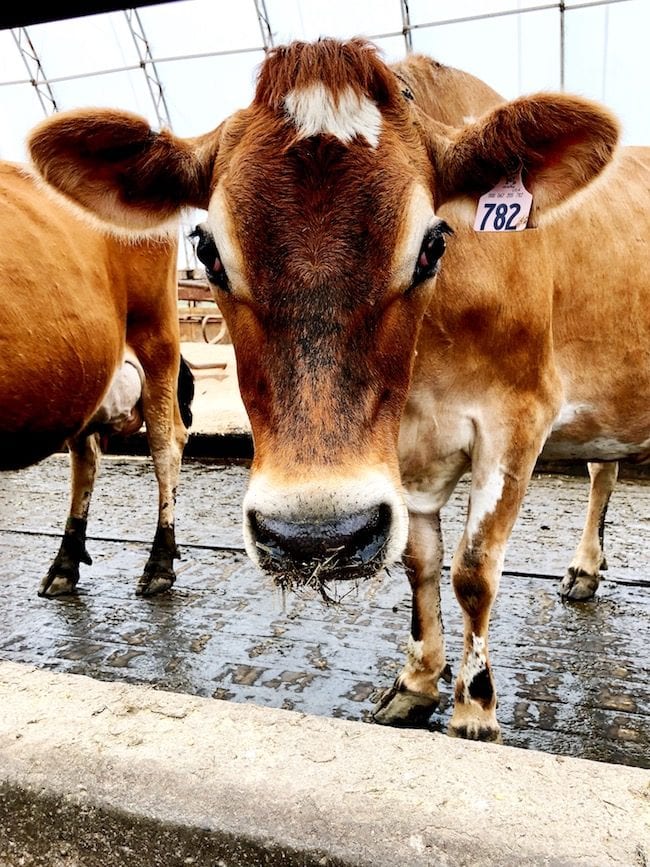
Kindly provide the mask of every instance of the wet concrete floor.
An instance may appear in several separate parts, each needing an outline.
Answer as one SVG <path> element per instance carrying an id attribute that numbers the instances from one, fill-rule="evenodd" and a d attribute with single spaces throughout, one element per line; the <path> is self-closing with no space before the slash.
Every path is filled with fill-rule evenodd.
<path id="1" fill-rule="evenodd" d="M 281 596 L 244 556 L 241 534 L 241 502 L 248 474 L 245 463 L 187 460 L 183 468 L 177 515 L 177 536 L 182 552 L 174 591 L 146 601 L 133 595 L 155 528 L 157 492 L 150 460 L 142 457 L 106 457 L 91 508 L 88 549 L 95 563 L 83 568 L 78 596 L 54 601 L 38 599 L 35 590 L 57 548 L 68 505 L 68 458 L 59 454 L 30 469 L 0 475 L 0 560 L 6 593 L 0 609 L 0 657 L 53 670 L 150 685 L 162 689 L 369 722 L 377 692 L 391 683 L 402 664 L 410 619 L 410 595 L 401 567 L 349 592 L 335 607 L 308 593 Z M 589 488 L 584 477 L 538 475 L 531 484 L 509 546 L 500 592 L 493 611 L 491 646 L 505 744 L 650 768 L 650 480 L 621 480 L 612 498 L 606 529 L 606 547 L 610 567 L 594 601 L 577 605 L 562 603 L 556 590 L 579 537 Z M 443 598 L 448 658 L 456 672 L 461 644 L 461 618 L 445 568 Z M 463 479 L 442 516 L 448 563 L 461 530 L 468 486 Z M 443 683 L 444 701 L 429 727 L 443 731 L 450 717 L 451 687 Z"/>

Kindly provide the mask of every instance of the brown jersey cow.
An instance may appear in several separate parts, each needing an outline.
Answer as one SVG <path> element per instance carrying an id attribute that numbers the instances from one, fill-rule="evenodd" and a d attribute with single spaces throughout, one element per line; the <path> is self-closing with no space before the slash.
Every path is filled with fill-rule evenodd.
<path id="1" fill-rule="evenodd" d="M 650 164 L 646 151 L 618 149 L 619 125 L 606 109 L 588 100 L 544 92 L 498 105 L 458 129 L 432 118 L 411 91 L 403 63 L 399 78 L 364 41 L 321 40 L 273 49 L 261 67 L 253 103 L 201 137 L 183 140 L 166 131 L 156 133 L 137 115 L 112 110 L 74 111 L 40 124 L 30 137 L 31 157 L 45 178 L 83 206 L 137 232 L 165 220 L 185 205 L 209 212 L 198 249 L 233 338 L 243 399 L 251 421 L 256 451 L 244 504 L 244 532 L 249 555 L 282 584 L 324 582 L 370 575 L 403 556 L 413 593 L 412 630 L 405 667 L 375 714 L 380 722 L 399 723 L 432 713 L 446 664 L 439 603 L 441 548 L 439 513 L 461 475 L 471 467 L 471 489 L 466 528 L 452 563 L 453 586 L 464 615 L 464 651 L 457 677 L 450 733 L 476 738 L 497 737 L 496 697 L 488 653 L 488 626 L 509 536 L 537 458 L 544 448 L 556 456 L 612 460 L 646 453 L 650 426 L 645 380 L 648 322 L 647 204 Z M 481 198 L 505 179 L 518 176 L 533 200 L 528 218 L 508 227 L 501 209 L 492 215 L 495 232 L 474 229 Z"/>
<path id="2" fill-rule="evenodd" d="M 151 552 L 136 592 L 146 596 L 169 588 L 174 580 L 173 559 L 178 556 L 174 538 L 174 506 L 181 456 L 188 435 L 180 413 L 179 386 L 185 382 L 191 391 L 191 371 L 180 369 L 180 342 L 177 306 L 177 241 L 175 232 L 138 239 L 125 237 L 74 207 L 24 166 L 0 162 L 0 224 L 3 230 L 0 257 L 0 316 L 3 350 L 0 354 L 0 469 L 15 469 L 31 465 L 67 446 L 70 454 L 72 483 L 70 511 L 60 549 L 40 586 L 39 595 L 52 596 L 73 592 L 79 578 L 79 562 L 91 563 L 85 544 L 89 505 L 100 457 L 100 436 L 114 432 L 126 434 L 137 430 L 144 420 L 159 488 L 158 524 Z"/>
<path id="3" fill-rule="evenodd" d="M 405 62 L 394 64 L 392 69 L 404 86 L 403 92 L 406 97 L 414 100 L 427 115 L 447 125 L 461 127 L 475 121 L 481 114 L 506 101 L 503 97 L 479 79 L 461 70 L 445 66 L 428 57 L 413 54 Z M 609 500 L 618 476 L 618 462 L 607 463 L 589 462 L 590 489 L 584 528 L 573 558 L 560 586 L 562 595 L 569 599 L 580 600 L 591 598 L 597 590 L 600 578 L 599 570 L 607 567 L 604 551 L 604 525 Z"/>

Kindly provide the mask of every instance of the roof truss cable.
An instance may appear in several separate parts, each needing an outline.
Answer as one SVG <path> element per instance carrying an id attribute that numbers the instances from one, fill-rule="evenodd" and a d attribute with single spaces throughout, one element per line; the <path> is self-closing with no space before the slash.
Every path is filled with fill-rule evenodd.
<path id="1" fill-rule="evenodd" d="M 28 72 L 31 83 L 35 90 L 40 103 L 46 116 L 56 113 L 58 108 L 50 83 L 45 74 L 39 57 L 33 45 L 26 28 L 14 28 L 11 32 Z"/>
<path id="2" fill-rule="evenodd" d="M 143 26 L 137 9 L 126 9 L 124 13 L 136 47 L 140 62 L 154 106 L 158 123 L 160 128 L 172 129 L 171 120 L 166 102 L 163 86 L 158 74 L 157 70 Z"/>
<path id="3" fill-rule="evenodd" d="M 401 0 L 401 8 L 403 28 L 403 34 L 405 42 L 406 52 L 409 55 L 412 51 L 413 46 L 412 43 L 412 32 L 410 19 L 409 0 Z"/>
<path id="4" fill-rule="evenodd" d="M 274 43 L 273 38 L 273 34 L 271 28 L 265 0 L 254 0 L 254 4 L 257 15 L 265 51 L 273 47 Z"/>

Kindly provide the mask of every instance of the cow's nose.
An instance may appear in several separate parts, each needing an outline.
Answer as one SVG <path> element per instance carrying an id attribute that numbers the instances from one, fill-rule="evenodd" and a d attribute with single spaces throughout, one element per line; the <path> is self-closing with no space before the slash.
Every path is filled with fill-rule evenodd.
<path id="1" fill-rule="evenodd" d="M 345 577 L 349 570 L 351 578 L 356 570 L 368 566 L 380 558 L 381 552 L 386 545 L 391 530 L 392 514 L 389 504 L 382 504 L 362 511 L 319 522 L 307 521 L 293 521 L 251 510 L 247 513 L 253 540 L 257 547 L 261 566 L 274 570 L 281 570 L 289 566 L 293 569 L 311 569 L 315 566 L 328 564 L 329 570 L 339 573 L 336 577 Z"/>

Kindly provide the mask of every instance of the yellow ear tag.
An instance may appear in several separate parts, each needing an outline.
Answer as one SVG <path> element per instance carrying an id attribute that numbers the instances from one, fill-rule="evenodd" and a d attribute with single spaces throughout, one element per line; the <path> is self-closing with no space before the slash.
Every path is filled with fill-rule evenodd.
<path id="1" fill-rule="evenodd" d="M 521 170 L 502 180 L 492 189 L 479 198 L 474 227 L 476 232 L 499 232 L 518 231 L 526 229 L 533 198 L 523 185 Z"/>

